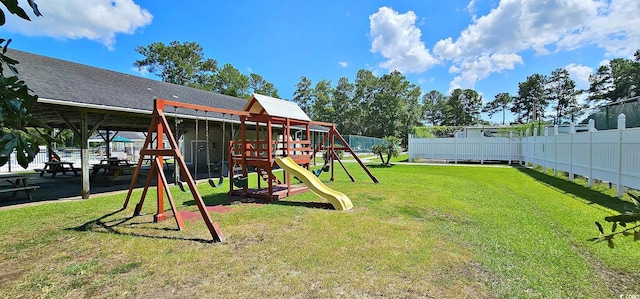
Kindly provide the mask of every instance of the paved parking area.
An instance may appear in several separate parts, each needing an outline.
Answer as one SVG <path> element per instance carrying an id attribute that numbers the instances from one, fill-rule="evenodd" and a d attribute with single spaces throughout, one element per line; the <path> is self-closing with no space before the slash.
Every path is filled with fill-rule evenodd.
<path id="1" fill-rule="evenodd" d="M 47 175 L 41 176 L 37 173 L 28 173 L 29 179 L 29 185 L 38 185 L 40 188 L 31 192 L 32 200 L 28 200 L 25 192 L 19 192 L 14 199 L 11 193 L 6 193 L 0 194 L 0 209 L 4 209 L 20 207 L 26 205 L 42 204 L 42 203 L 73 200 L 82 200 L 81 176 L 76 176 L 72 173 L 63 174 L 59 174 L 54 177 Z M 132 177 L 131 175 L 124 176 L 114 181 L 111 181 L 99 175 L 90 183 L 90 198 L 96 196 L 114 193 L 127 193 Z M 142 188 L 146 180 L 147 176 L 140 176 L 136 184 L 136 188 Z M 208 173 L 198 173 L 199 180 L 208 178 Z M 173 178 L 168 174 L 169 183 L 173 183 Z M 153 179 L 154 185 L 156 180 Z"/>

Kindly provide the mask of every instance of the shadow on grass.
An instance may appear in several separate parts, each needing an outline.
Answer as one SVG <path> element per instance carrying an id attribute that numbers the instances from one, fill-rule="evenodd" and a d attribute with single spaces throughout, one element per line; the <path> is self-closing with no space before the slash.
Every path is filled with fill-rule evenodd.
<path id="1" fill-rule="evenodd" d="M 248 198 L 236 197 L 231 197 L 224 193 L 212 194 L 214 195 L 203 196 L 203 200 L 206 206 L 227 206 L 235 204 L 253 203 L 256 204 L 271 204 L 287 206 L 294 206 L 318 209 L 334 209 L 330 203 L 310 202 L 286 201 L 281 200 L 269 201 L 265 199 L 246 197 Z M 193 200 L 188 200 L 183 203 L 184 206 L 195 206 L 196 202 Z"/>
<path id="2" fill-rule="evenodd" d="M 515 168 L 540 182 L 555 188 L 566 194 L 570 194 L 588 201 L 592 204 L 594 204 L 614 210 L 620 213 L 624 212 L 629 204 L 626 202 L 617 198 L 592 189 L 575 183 L 562 178 L 554 177 L 532 169 L 523 167 L 517 167 Z"/>
<path id="3" fill-rule="evenodd" d="M 286 206 L 293 206 L 311 208 L 315 209 L 319 209 L 334 210 L 335 209 L 332 204 L 328 203 L 310 202 L 285 201 L 279 200 L 277 201 L 273 201 L 271 204 Z"/>
<path id="4" fill-rule="evenodd" d="M 382 169 L 390 168 L 394 166 L 395 166 L 395 163 L 394 165 L 392 161 L 391 164 L 386 165 L 384 164 L 367 164 L 366 166 L 369 168 L 375 168 L 373 169 L 380 168 L 384 168 Z"/>
<path id="5" fill-rule="evenodd" d="M 65 228 L 65 230 L 71 230 L 81 232 L 103 233 L 137 237 L 141 237 L 153 239 L 162 239 L 186 241 L 193 241 L 203 243 L 214 243 L 214 240 L 207 240 L 199 238 L 184 238 L 156 235 L 148 235 L 137 233 L 128 233 L 117 230 L 118 227 L 123 226 L 127 222 L 135 218 L 134 216 L 133 216 L 110 220 L 106 219 L 112 216 L 123 211 L 122 209 L 106 214 L 98 219 L 92 220 L 76 227 L 69 228 Z M 146 227 L 143 229 L 151 229 L 165 231 L 177 231 L 180 229 Z M 134 222 L 126 224 L 129 227 L 135 227 L 139 225 L 154 223 L 152 222 Z"/>

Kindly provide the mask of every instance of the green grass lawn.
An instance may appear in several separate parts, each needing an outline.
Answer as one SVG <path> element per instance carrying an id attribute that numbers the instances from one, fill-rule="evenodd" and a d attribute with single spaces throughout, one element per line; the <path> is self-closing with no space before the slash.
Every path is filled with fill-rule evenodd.
<path id="1" fill-rule="evenodd" d="M 346 212 L 317 208 L 323 201 L 309 192 L 266 205 L 229 202 L 223 190 L 213 189 L 203 182 L 198 187 L 209 204 L 225 205 L 231 211 L 211 214 L 224 233 L 227 243 L 209 244 L 211 236 L 201 219 L 186 220 L 185 230 L 177 231 L 173 219 L 153 224 L 154 192 L 147 199 L 143 216 L 130 218 L 141 193 L 137 192 L 126 211 L 120 211 L 126 194 L 0 211 L 0 270 L 0 298 L 35 297 L 67 298 L 72 297 L 289 297 L 312 298 L 340 297 L 519 298 L 608 298 L 640 293 L 640 271 L 640 244 L 629 238 L 618 238 L 616 250 L 585 240 L 598 235 L 594 222 L 624 210 L 625 202 L 613 196 L 614 191 L 588 189 L 579 182 L 570 182 L 527 169 L 449 166 L 397 165 L 390 167 L 370 166 L 381 183 L 373 184 L 356 163 L 345 163 L 358 182 L 352 183 L 342 171 L 336 171 L 336 180 L 326 185 L 348 195 L 356 208 Z M 174 188 L 172 193 L 181 211 L 196 211 L 190 195 Z"/>

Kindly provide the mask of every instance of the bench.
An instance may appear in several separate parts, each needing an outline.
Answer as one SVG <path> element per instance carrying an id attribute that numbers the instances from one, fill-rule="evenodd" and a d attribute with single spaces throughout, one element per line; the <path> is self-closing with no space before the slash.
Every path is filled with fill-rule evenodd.
<path id="1" fill-rule="evenodd" d="M 41 186 L 33 185 L 31 186 L 12 186 L 4 187 L 0 188 L 0 193 L 4 193 L 13 192 L 12 198 L 13 197 L 15 197 L 19 191 L 24 191 L 26 194 L 28 199 L 31 201 L 32 199 L 30 192 L 39 188 Z"/>

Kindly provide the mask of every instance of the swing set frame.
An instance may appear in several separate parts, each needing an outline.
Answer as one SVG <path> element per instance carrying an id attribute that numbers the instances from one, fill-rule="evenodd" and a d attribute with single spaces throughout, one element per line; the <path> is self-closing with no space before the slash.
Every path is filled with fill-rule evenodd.
<path id="1" fill-rule="evenodd" d="M 224 237 L 218 225 L 212 221 L 205 204 L 188 169 L 164 112 L 166 106 L 170 106 L 201 111 L 214 112 L 233 115 L 248 116 L 248 112 L 216 108 L 161 99 L 155 99 L 152 120 L 147 133 L 147 137 L 140 152 L 140 158 L 132 178 L 123 208 L 126 209 L 130 200 L 141 170 L 143 162 L 147 156 L 152 157 L 151 169 L 148 174 L 140 200 L 134 209 L 134 216 L 140 215 L 148 190 L 152 183 L 152 179 L 156 174 L 156 203 L 157 211 L 154 217 L 154 222 L 164 221 L 167 217 L 164 206 L 165 194 L 171 207 L 177 226 L 181 231 L 184 227 L 184 222 L 173 200 L 167 179 L 163 171 L 163 158 L 168 156 L 174 158 L 174 162 L 177 166 L 189 189 L 214 242 L 224 242 Z M 169 143 L 169 148 L 164 148 L 163 136 L 166 136 Z M 153 137 L 155 133 L 155 147 Z"/>

